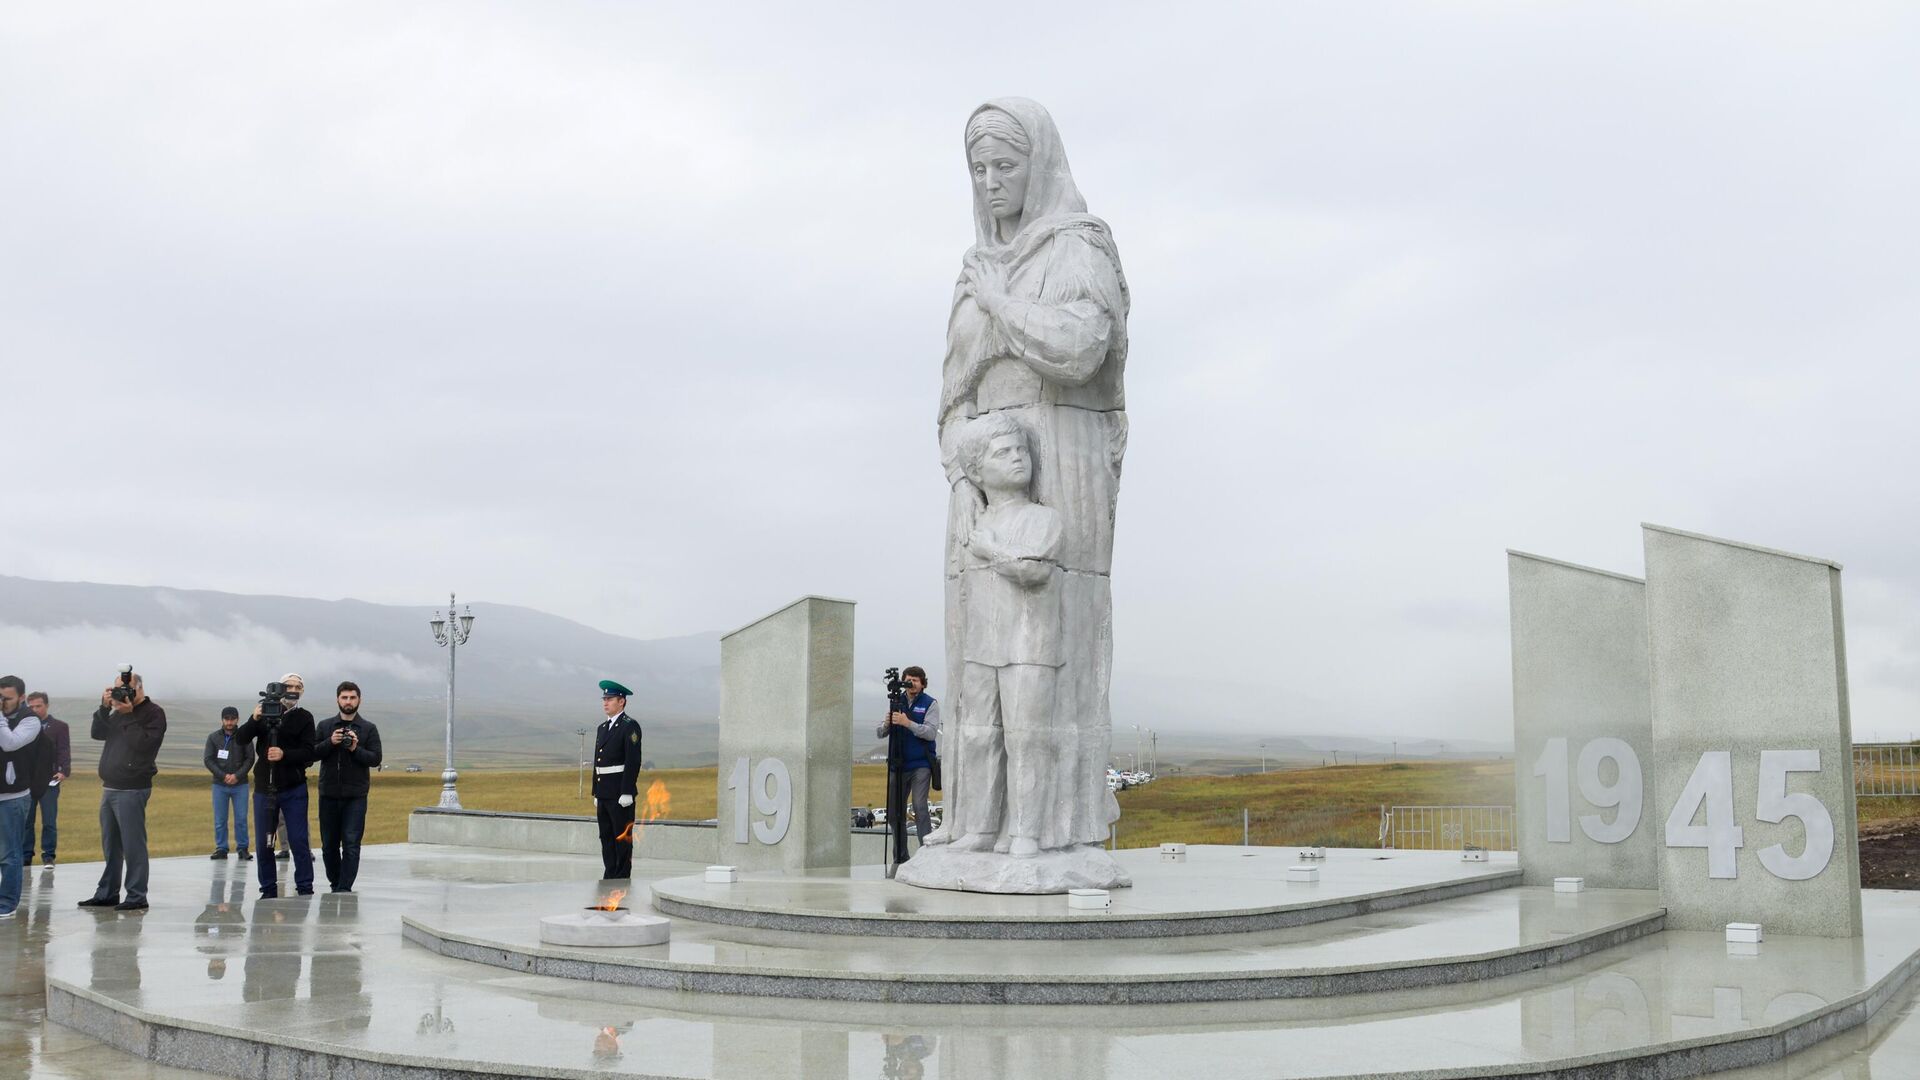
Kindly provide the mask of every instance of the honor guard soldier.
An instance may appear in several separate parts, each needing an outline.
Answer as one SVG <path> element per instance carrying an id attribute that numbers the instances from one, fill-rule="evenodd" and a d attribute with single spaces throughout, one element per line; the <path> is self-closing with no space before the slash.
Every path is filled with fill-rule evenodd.
<path id="1" fill-rule="evenodd" d="M 592 792 L 595 802 L 605 879 L 630 879 L 633 844 L 631 829 L 635 819 L 636 779 L 641 763 L 642 733 L 639 724 L 624 712 L 630 690 L 615 681 L 601 680 L 603 710 L 607 718 L 596 733 Z"/>

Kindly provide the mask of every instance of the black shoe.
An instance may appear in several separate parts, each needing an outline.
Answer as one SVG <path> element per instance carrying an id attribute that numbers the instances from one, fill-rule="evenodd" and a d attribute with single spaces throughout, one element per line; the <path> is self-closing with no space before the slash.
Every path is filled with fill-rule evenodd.
<path id="1" fill-rule="evenodd" d="M 258 899 L 277 899 L 279 895 L 276 888 L 275 890 L 262 890 Z"/>
<path id="2" fill-rule="evenodd" d="M 275 860 L 284 860 L 290 858 L 290 849 L 284 848 L 275 851 L 274 856 Z"/>
<path id="3" fill-rule="evenodd" d="M 224 848 L 218 848 L 208 857 L 212 860 L 226 860 L 228 857 L 228 851 Z"/>
<path id="4" fill-rule="evenodd" d="M 297 889 L 297 895 L 302 896 L 310 896 L 314 894 L 314 890 L 310 887 L 309 888 Z"/>
<path id="5" fill-rule="evenodd" d="M 53 854 L 44 854 L 42 865 L 43 869 L 52 869 L 55 865 L 56 859 Z"/>
<path id="6" fill-rule="evenodd" d="M 149 905 L 145 899 L 136 900 L 130 899 L 115 906 L 114 910 L 118 912 L 144 911 L 148 909 Z"/>
<path id="7" fill-rule="evenodd" d="M 252 861 L 252 856 L 245 847 L 238 849 L 237 856 L 238 861 Z"/>
<path id="8" fill-rule="evenodd" d="M 86 900 L 78 901 L 77 907 L 116 907 L 120 901 L 118 896 L 104 897 L 95 896 Z"/>

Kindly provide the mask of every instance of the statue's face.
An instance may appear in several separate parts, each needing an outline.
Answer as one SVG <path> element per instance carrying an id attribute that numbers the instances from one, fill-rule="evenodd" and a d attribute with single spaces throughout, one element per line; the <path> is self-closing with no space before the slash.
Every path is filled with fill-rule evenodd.
<path id="1" fill-rule="evenodd" d="M 1016 223 L 1023 213 L 1028 181 L 1028 158 L 1002 140 L 990 136 L 979 139 L 970 150 L 970 166 L 976 191 L 985 202 L 993 216 L 1003 222 Z"/>
<path id="2" fill-rule="evenodd" d="M 996 491 L 1023 490 L 1028 486 L 1031 476 L 1031 463 L 1026 440 L 1018 434 L 1005 434 L 991 440 L 982 456 L 979 468 L 982 487 Z"/>

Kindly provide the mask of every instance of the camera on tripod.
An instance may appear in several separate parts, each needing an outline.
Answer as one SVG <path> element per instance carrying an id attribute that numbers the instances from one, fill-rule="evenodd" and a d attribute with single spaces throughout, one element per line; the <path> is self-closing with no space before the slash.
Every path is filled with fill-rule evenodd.
<path id="1" fill-rule="evenodd" d="M 286 684 L 281 682 L 270 682 L 260 694 L 260 712 L 259 717 L 263 724 L 270 729 L 276 726 L 284 716 L 283 697 L 287 696 L 288 688 Z"/>
<path id="2" fill-rule="evenodd" d="M 112 700 L 119 703 L 129 703 L 135 700 L 135 688 L 133 682 L 133 665 L 127 664 L 119 667 L 119 683 L 111 688 L 110 693 Z"/>
<path id="3" fill-rule="evenodd" d="M 905 712 L 910 708 L 912 696 L 908 692 L 908 686 L 897 667 L 888 667 L 885 672 L 885 678 L 890 712 Z"/>

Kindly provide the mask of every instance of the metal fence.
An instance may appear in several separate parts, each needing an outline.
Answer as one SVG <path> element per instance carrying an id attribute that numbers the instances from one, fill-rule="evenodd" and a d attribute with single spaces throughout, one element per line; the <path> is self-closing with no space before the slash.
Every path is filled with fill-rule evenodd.
<path id="1" fill-rule="evenodd" d="M 1880 743 L 1876 744 L 1856 744 L 1852 747 L 1856 794 L 1860 797 L 1893 796 L 1920 796 L 1920 746 L 1910 743 Z"/>
<path id="2" fill-rule="evenodd" d="M 1462 850 L 1469 844 L 1492 850 L 1516 850 L 1514 808 L 1510 806 L 1394 806 L 1381 808 L 1380 843 L 1383 848 L 1410 850 Z"/>

